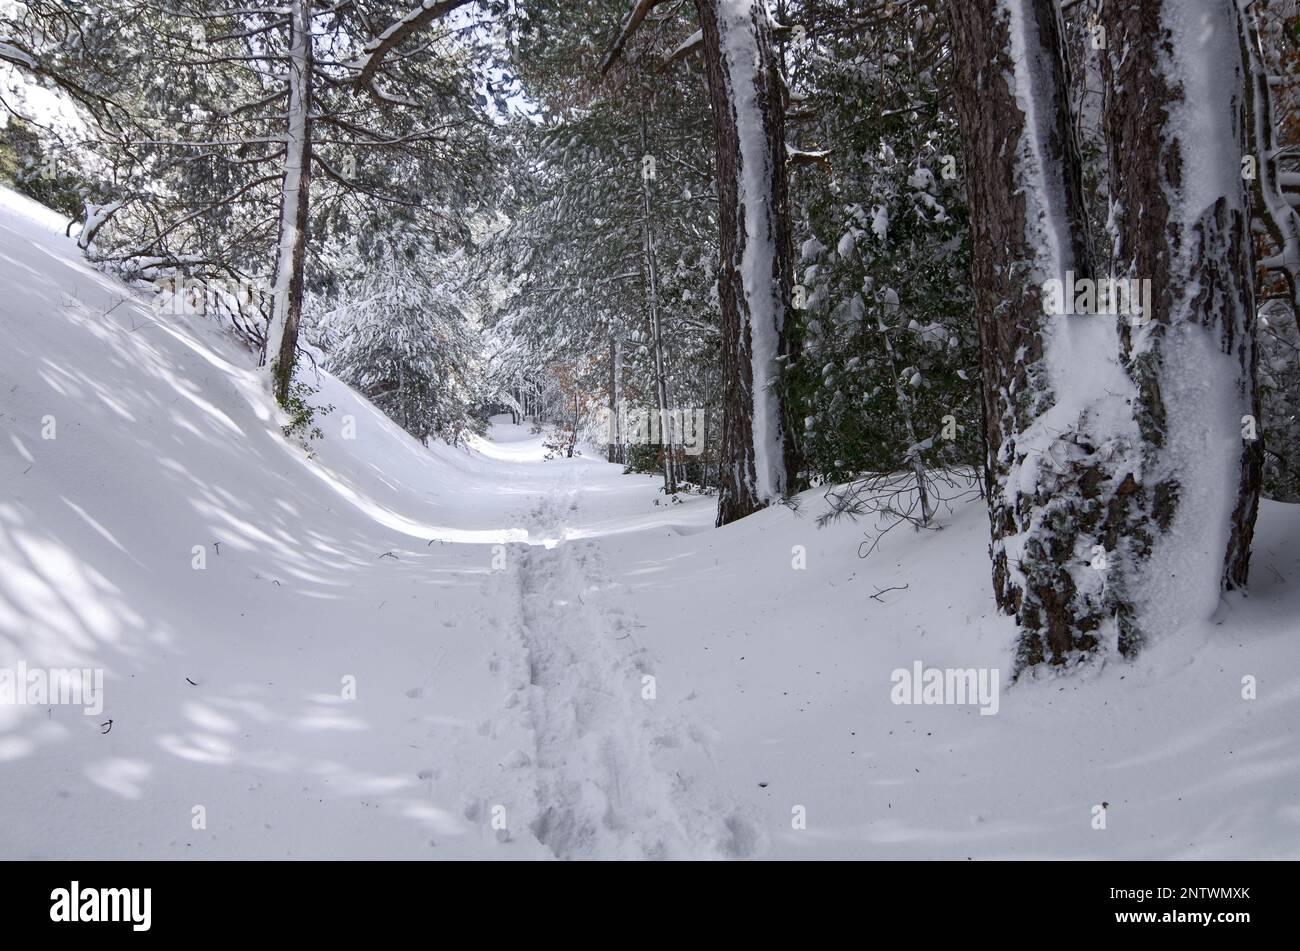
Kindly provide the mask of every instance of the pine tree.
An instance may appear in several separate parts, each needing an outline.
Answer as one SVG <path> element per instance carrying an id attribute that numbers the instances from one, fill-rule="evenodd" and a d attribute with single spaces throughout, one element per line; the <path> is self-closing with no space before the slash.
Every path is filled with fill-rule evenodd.
<path id="1" fill-rule="evenodd" d="M 353 280 L 344 280 L 338 305 L 323 318 L 327 334 L 338 339 L 326 361 L 327 368 L 352 385 L 395 422 L 424 443 L 435 437 L 454 443 L 465 431 L 481 431 L 484 421 L 478 412 L 484 401 L 479 372 L 479 343 L 476 332 L 456 299 L 450 271 L 452 262 L 433 260 L 412 242 L 395 246 L 386 241 L 374 253 L 378 260 Z"/>
<path id="2" fill-rule="evenodd" d="M 973 225 L 973 269 L 981 333 L 995 595 L 1002 610 L 1015 616 L 1021 629 L 1017 660 L 1020 669 L 1045 661 L 1062 665 L 1100 648 L 1133 654 L 1146 638 L 1212 609 L 1223 585 L 1243 582 L 1257 491 L 1256 448 L 1242 440 L 1241 419 L 1254 409 L 1254 359 L 1249 250 L 1240 167 L 1242 72 L 1230 7 L 1214 0 L 1175 5 L 1153 0 L 1104 4 L 1107 151 L 1116 240 L 1109 269 L 1090 254 L 1059 10 L 1051 0 L 1009 0 L 1003 3 L 951 4 L 958 94 Z M 1071 277 L 1150 281 L 1151 301 L 1120 313 L 1067 290 Z M 1201 172 L 1193 180 L 1187 129 L 1195 127 Z M 1216 29 L 1197 34 L 1188 16 L 1212 21 Z M 1201 49 L 1209 33 L 1220 47 Z"/>
<path id="3" fill-rule="evenodd" d="M 792 102 L 789 118 L 798 138 L 795 154 L 807 156 L 793 177 L 798 315 L 803 326 L 801 359 L 794 372 L 797 405 L 804 408 L 800 449 L 812 479 L 832 484 L 830 515 L 884 515 L 880 529 L 905 512 L 916 525 L 927 525 L 943 500 L 972 490 L 971 472 L 981 456 L 977 328 L 970 314 L 968 222 L 956 157 L 960 152 L 951 83 L 947 22 L 921 4 L 862 8 L 853 4 L 814 2 L 789 5 Z"/>
<path id="4" fill-rule="evenodd" d="M 98 204 L 107 209 L 83 229 L 83 240 L 96 261 L 125 275 L 150 280 L 170 274 L 245 280 L 263 287 L 265 330 L 257 334 L 270 386 L 283 403 L 291 382 L 312 242 L 326 227 L 378 205 L 399 221 L 417 219 L 431 232 L 466 234 L 450 207 L 486 203 L 485 181 L 473 171 L 486 163 L 488 119 L 473 96 L 473 32 L 428 36 L 426 56 L 392 55 L 406 41 L 469 0 L 416 7 L 394 0 L 329 6 L 316 0 L 293 0 L 286 6 L 215 4 L 202 0 L 175 0 L 166 8 L 146 2 L 120 4 L 111 14 L 41 2 L 30 6 L 27 19 L 4 27 L 30 39 L 18 48 L 29 72 L 53 80 L 84 104 L 97 123 L 93 146 L 110 172 Z"/>

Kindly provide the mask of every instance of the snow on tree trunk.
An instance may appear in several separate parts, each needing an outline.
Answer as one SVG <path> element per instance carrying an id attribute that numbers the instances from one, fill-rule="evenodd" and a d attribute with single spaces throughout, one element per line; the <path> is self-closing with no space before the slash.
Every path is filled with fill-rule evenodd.
<path id="1" fill-rule="evenodd" d="M 609 418 L 607 424 L 607 462 L 612 463 L 617 462 L 617 451 L 619 424 L 618 385 L 617 379 L 619 358 L 616 337 L 610 336 L 608 353 L 609 367 L 608 396 L 608 408 Z"/>
<path id="2" fill-rule="evenodd" d="M 614 400 L 617 413 L 616 420 L 616 431 L 617 455 L 615 461 L 621 463 L 626 463 L 627 459 L 626 449 L 627 437 L 623 424 L 622 413 L 624 402 L 624 388 L 623 383 L 624 371 L 623 348 L 621 339 L 615 337 L 614 354 Z"/>
<path id="3" fill-rule="evenodd" d="M 729 523 L 782 498 L 791 489 L 794 475 L 794 447 L 783 406 L 780 374 L 791 353 L 791 329 L 787 324 L 792 287 L 781 79 L 773 50 L 770 18 L 763 0 L 697 0 L 714 121 L 721 244 L 720 296 L 723 336 L 724 424 L 718 525 Z"/>
<path id="4" fill-rule="evenodd" d="M 1180 0 L 1176 26 L 1161 23 L 1161 3 L 1144 0 L 1103 5 L 1110 100 L 1106 117 L 1116 243 L 1114 273 L 1094 273 L 1084 233 L 1078 156 L 1070 137 L 1067 73 L 1055 0 L 953 1 L 957 104 L 968 167 L 977 312 L 980 324 L 994 587 L 997 603 L 1020 624 L 1017 670 L 1045 661 L 1064 665 L 1095 649 L 1132 654 L 1147 637 L 1171 633 L 1214 610 L 1225 574 L 1241 571 L 1255 506 L 1250 446 L 1243 449 L 1240 420 L 1254 404 L 1249 257 L 1240 174 L 1240 76 L 1229 0 Z M 1150 305 L 1134 315 L 1074 295 L 1080 281 L 1110 277 L 1150 281 Z M 1141 284 L 1131 304 L 1146 304 Z"/>
<path id="5" fill-rule="evenodd" d="M 293 0 L 288 70 L 289 97 L 285 140 L 286 144 L 279 227 L 278 249 L 272 291 L 272 316 L 268 328 L 263 358 L 273 392 L 280 403 L 286 403 L 296 358 L 298 330 L 302 307 L 309 198 L 311 78 L 312 43 L 311 38 L 311 0 Z"/>
<path id="6" fill-rule="evenodd" d="M 1114 318 L 1045 313 L 1047 281 L 1092 277 L 1085 234 L 1079 158 L 1071 140 L 1067 76 L 1055 0 L 952 1 L 951 7 L 956 74 L 955 90 L 966 162 L 973 237 L 972 265 L 980 330 L 993 585 L 999 609 L 1016 617 L 1021 630 L 1016 669 L 1043 662 L 1064 663 L 1117 638 L 1116 597 L 1108 556 L 1125 527 L 1125 498 L 1135 490 L 1127 462 L 1138 440 L 1128 405 L 1136 395 L 1118 362 L 1119 344 Z"/>
<path id="7" fill-rule="evenodd" d="M 1112 194 L 1111 222 L 1116 270 L 1153 282 L 1151 323 L 1121 330 L 1125 361 L 1138 392 L 1136 420 L 1143 434 L 1140 485 L 1132 504 L 1144 516 L 1142 545 L 1150 554 L 1132 578 L 1134 600 L 1140 608 L 1133 636 L 1162 633 L 1211 614 L 1223 588 L 1245 584 L 1259 494 L 1263 444 L 1244 437 L 1245 417 L 1259 418 L 1250 209 L 1241 167 L 1245 146 L 1245 73 L 1233 0 L 1125 0 L 1102 3 L 1101 17 L 1108 43 L 1102 66 L 1108 93 L 1105 123 Z"/>

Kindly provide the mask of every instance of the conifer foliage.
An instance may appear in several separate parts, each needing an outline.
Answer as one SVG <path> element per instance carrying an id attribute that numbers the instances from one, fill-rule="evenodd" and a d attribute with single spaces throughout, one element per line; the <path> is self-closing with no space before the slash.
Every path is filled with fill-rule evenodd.
<path id="1" fill-rule="evenodd" d="M 711 495 L 720 527 L 817 490 L 820 522 L 859 519 L 867 555 L 894 528 L 941 529 L 948 511 L 982 496 L 988 511 L 990 598 L 1016 624 L 1016 671 L 1126 655 L 1210 612 L 1223 592 L 1246 586 L 1260 498 L 1300 499 L 1300 281 L 1300 80 L 1295 7 L 1276 0 L 463 0 L 114 0 L 93 4 L 30 0 L 0 5 L 0 60 L 7 74 L 0 171 L 13 186 L 67 213 L 86 257 L 186 316 L 209 309 L 258 355 L 264 380 L 298 435 L 316 433 L 308 384 L 293 375 L 304 349 L 420 441 L 460 442 L 497 412 L 546 433 L 555 458 L 593 455 L 658 478 L 664 505 L 696 492 Z M 63 108 L 41 118 L 31 106 L 44 96 Z"/>

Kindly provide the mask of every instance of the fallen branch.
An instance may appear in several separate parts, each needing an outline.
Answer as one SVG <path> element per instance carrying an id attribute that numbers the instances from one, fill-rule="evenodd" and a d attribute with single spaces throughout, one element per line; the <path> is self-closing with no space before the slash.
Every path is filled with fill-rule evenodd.
<path id="1" fill-rule="evenodd" d="M 901 586 L 893 586 L 881 589 L 878 589 L 876 593 L 870 596 L 872 599 L 876 600 L 880 603 L 886 603 L 878 596 L 890 591 L 897 590 L 905 590 L 909 587 L 908 583 Z"/>

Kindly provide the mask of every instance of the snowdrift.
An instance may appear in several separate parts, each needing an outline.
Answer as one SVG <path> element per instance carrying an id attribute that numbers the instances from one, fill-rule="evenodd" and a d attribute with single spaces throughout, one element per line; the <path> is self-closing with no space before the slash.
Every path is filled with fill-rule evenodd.
<path id="1" fill-rule="evenodd" d="M 154 315 L 143 295 L 85 265 L 56 215 L 10 192 L 0 192 L 0 671 L 98 670 L 101 706 L 12 697 L 0 709 L 0 857 L 752 858 L 757 857 L 1295 857 L 1300 855 L 1300 680 L 1297 507 L 1266 504 L 1261 512 L 1252 591 L 1222 599 L 1215 615 L 1155 644 L 1137 661 L 1009 685 L 1011 628 L 991 610 L 985 515 L 977 502 L 944 517 L 940 532 L 893 531 L 868 560 L 856 557 L 864 526 L 815 527 L 819 493 L 715 531 L 710 498 L 663 505 L 654 481 L 589 458 L 543 461 L 539 438 L 504 421 L 469 448 L 421 447 L 329 374 L 301 370 L 329 411 L 311 455 L 285 437 L 251 359 L 214 321 Z M 924 691 L 899 691 L 918 668 L 980 671 L 996 696 L 930 704 Z"/>

